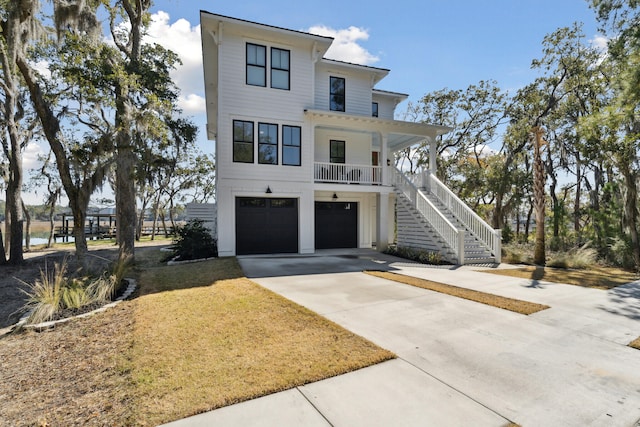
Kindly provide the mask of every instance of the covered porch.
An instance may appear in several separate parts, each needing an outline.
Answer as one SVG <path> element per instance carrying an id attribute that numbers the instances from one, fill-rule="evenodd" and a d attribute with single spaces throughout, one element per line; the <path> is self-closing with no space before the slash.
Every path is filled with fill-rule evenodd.
<path id="1" fill-rule="evenodd" d="M 314 156 L 313 179 L 315 183 L 353 184 L 360 185 L 389 186 L 393 185 L 390 172 L 386 166 L 390 166 L 393 161 L 394 153 L 416 144 L 427 142 L 430 146 L 430 169 L 435 171 L 437 137 L 451 130 L 449 127 L 347 114 L 321 110 L 305 110 L 305 114 L 310 121 L 314 137 Z M 342 152 L 334 153 L 332 143 L 342 143 Z"/>

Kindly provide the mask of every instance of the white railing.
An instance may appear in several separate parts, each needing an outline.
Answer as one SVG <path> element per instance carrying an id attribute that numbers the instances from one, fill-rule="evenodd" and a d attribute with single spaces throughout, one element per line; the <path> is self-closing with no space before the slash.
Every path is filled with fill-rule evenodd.
<path id="1" fill-rule="evenodd" d="M 413 205 L 429 223 L 445 242 L 457 255 L 459 264 L 464 264 L 464 246 L 465 230 L 456 228 L 437 208 L 416 186 L 409 177 L 405 176 L 402 172 L 394 168 L 392 171 L 393 184 L 411 201 Z"/>
<path id="2" fill-rule="evenodd" d="M 379 166 L 348 164 L 320 162 L 314 162 L 314 180 L 318 182 L 370 184 L 378 185 L 382 183 L 382 168 Z"/>
<path id="3" fill-rule="evenodd" d="M 463 225 L 465 225 L 470 231 L 494 256 L 497 263 L 501 263 L 501 230 L 495 230 L 482 219 L 435 176 L 428 171 L 423 172 L 429 175 L 424 178 L 427 185 L 427 189 L 439 199 Z"/>

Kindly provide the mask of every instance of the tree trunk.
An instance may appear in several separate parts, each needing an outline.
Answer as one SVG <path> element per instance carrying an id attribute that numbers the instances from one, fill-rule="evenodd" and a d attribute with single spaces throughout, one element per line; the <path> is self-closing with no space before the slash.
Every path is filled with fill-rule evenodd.
<path id="1" fill-rule="evenodd" d="M 624 207 L 626 223 L 631 241 L 632 248 L 632 254 L 636 269 L 640 271 L 640 240 L 638 232 L 638 217 L 637 198 L 638 196 L 636 180 L 636 173 L 631 170 L 630 166 L 628 166 L 622 170 L 624 178 L 625 193 L 624 202 Z"/>
<path id="2" fill-rule="evenodd" d="M 576 185 L 574 205 L 574 229 L 576 242 L 580 245 L 582 244 L 581 227 L 580 223 L 581 197 L 582 172 L 581 169 L 581 160 L 579 154 L 576 154 Z"/>
<path id="3" fill-rule="evenodd" d="M 135 181 L 134 177 L 135 159 L 135 154 L 130 144 L 128 136 L 125 131 L 119 133 L 118 140 L 118 153 L 116 163 L 116 221 L 119 249 L 119 259 L 126 262 L 133 261 L 135 254 L 136 203 Z"/>
<path id="4" fill-rule="evenodd" d="M 22 184 L 22 155 L 16 128 L 9 130 L 11 142 L 11 158 L 9 164 L 9 181 L 7 184 L 7 198 L 6 202 L 9 210 L 10 231 L 9 242 L 9 263 L 15 265 L 23 263 L 23 228 L 24 220 L 23 216 L 21 192 Z"/>
<path id="5" fill-rule="evenodd" d="M 534 192 L 534 198 L 536 221 L 536 235 L 533 262 L 538 265 L 545 265 L 546 261 L 545 244 L 545 197 L 544 186 L 545 182 L 544 167 L 541 155 L 541 146 L 547 143 L 542 138 L 544 131 L 540 126 L 533 129 L 534 135 L 534 178 L 533 182 Z"/>
<path id="6" fill-rule="evenodd" d="M 60 196 L 60 191 L 59 189 L 49 195 L 49 239 L 47 242 L 47 248 L 53 247 L 53 241 L 55 237 L 56 231 L 56 224 L 54 220 L 54 216 L 56 211 L 56 202 Z"/>
<path id="7" fill-rule="evenodd" d="M 529 209 L 527 213 L 526 220 L 524 238 L 523 243 L 527 243 L 528 241 L 529 236 L 530 232 L 530 227 L 531 219 L 533 215 L 534 208 L 534 204 L 532 199 L 530 199 L 529 202 Z"/>
<path id="8" fill-rule="evenodd" d="M 5 251 L 5 250 L 2 229 L 0 226 L 0 265 L 4 265 L 8 263 L 7 262 Z"/>
<path id="9" fill-rule="evenodd" d="M 145 197 L 142 201 L 142 203 L 140 213 L 138 217 L 136 229 L 136 240 L 139 241 L 141 237 L 142 233 L 142 227 L 143 229 L 145 215 L 144 214 L 146 209 L 147 203 L 147 198 Z"/>
<path id="10" fill-rule="evenodd" d="M 78 189 L 72 176 L 70 164 L 63 143 L 59 138 L 60 124 L 58 117 L 54 114 L 46 98 L 28 61 L 20 55 L 16 61 L 29 90 L 32 103 L 41 123 L 44 134 L 55 156 L 58 171 L 74 217 L 74 233 L 76 252 L 76 257 L 80 265 L 84 266 L 87 246 L 84 230 L 84 222 L 78 222 L 75 218 L 85 218 L 89 199 L 91 191 L 86 189 Z"/>
<path id="11" fill-rule="evenodd" d="M 552 233 L 551 250 L 558 250 L 562 247 L 559 240 L 560 222 L 562 219 L 561 209 L 558 198 L 556 192 L 557 179 L 556 179 L 555 175 L 551 175 L 550 192 L 552 207 L 553 217 L 552 228 Z"/>
<path id="12" fill-rule="evenodd" d="M 158 193 L 153 203 L 153 227 L 151 236 L 151 240 L 155 240 L 157 226 L 159 210 L 160 200 L 160 194 Z"/>
<path id="13" fill-rule="evenodd" d="M 21 200 L 21 204 L 23 213 L 25 220 L 25 224 L 24 233 L 25 249 L 27 252 L 30 251 L 30 247 L 31 225 L 31 217 L 25 205 L 23 200 Z"/>

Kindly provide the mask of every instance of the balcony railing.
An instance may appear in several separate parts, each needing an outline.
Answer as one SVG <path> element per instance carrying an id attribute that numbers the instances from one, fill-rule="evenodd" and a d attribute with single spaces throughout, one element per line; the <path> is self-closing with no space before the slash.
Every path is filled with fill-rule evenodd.
<path id="1" fill-rule="evenodd" d="M 380 185 L 382 182 L 382 170 L 381 166 L 350 164 L 315 162 L 314 167 L 314 178 L 315 182 L 337 183 L 350 184 L 359 184 Z"/>

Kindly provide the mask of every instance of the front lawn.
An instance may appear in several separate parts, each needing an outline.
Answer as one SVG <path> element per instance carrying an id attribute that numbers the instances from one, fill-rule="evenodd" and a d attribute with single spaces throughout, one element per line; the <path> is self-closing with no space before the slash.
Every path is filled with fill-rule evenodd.
<path id="1" fill-rule="evenodd" d="M 638 279 L 638 275 L 628 271 L 616 268 L 594 266 L 588 269 L 568 269 L 534 266 L 525 266 L 525 267 L 502 269 L 487 269 L 479 270 L 480 272 L 534 280 L 538 280 L 606 290 L 634 281 Z"/>
<path id="2" fill-rule="evenodd" d="M 72 321 L 45 332 L 24 331 L 0 338 L 0 419 L 9 425 L 155 425 L 357 369 L 392 358 L 393 354 L 317 315 L 265 289 L 245 278 L 236 260 L 232 258 L 168 267 L 155 263 L 162 256 L 157 249 L 138 255 L 138 277 L 140 290 L 136 298 L 90 318 Z"/>

